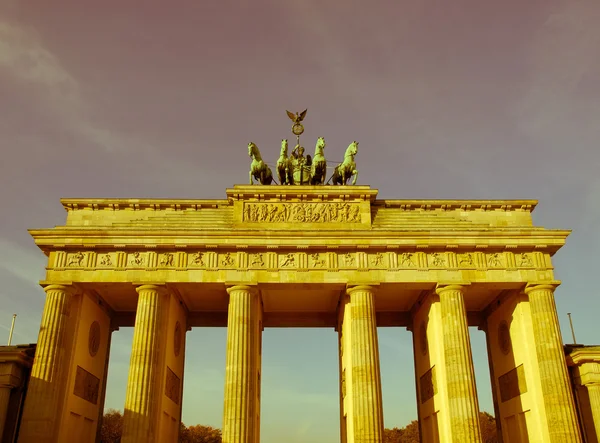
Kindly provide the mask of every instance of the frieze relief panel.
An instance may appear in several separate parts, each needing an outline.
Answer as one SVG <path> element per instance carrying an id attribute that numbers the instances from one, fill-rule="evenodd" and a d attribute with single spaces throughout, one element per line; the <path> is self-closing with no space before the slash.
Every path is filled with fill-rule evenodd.
<path id="1" fill-rule="evenodd" d="M 318 202 L 296 203 L 281 202 L 271 203 L 250 203 L 246 202 L 244 204 L 242 221 L 253 223 L 361 223 L 360 210 L 360 203 L 336 202 Z"/>
<path id="2" fill-rule="evenodd" d="M 320 250 L 304 249 L 297 251 L 275 248 L 265 251 L 247 250 L 221 251 L 212 246 L 204 250 L 189 251 L 172 251 L 158 252 L 154 250 L 124 252 L 124 251 L 109 252 L 81 251 L 70 252 L 58 251 L 52 254 L 53 270 L 84 269 L 146 270 L 161 269 L 191 270 L 196 269 L 217 271 L 221 269 L 260 270 L 327 270 L 331 271 L 346 270 L 418 270 L 422 271 L 450 269 L 457 270 L 514 270 L 553 269 L 548 255 L 538 251 L 513 253 L 509 251 L 495 252 L 412 251 L 392 250 L 373 250 L 365 248 L 354 250 L 334 249 Z"/>

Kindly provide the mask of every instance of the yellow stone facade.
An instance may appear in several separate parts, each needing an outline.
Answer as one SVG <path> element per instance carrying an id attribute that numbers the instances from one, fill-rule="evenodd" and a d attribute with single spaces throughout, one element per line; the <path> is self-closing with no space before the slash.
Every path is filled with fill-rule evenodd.
<path id="1" fill-rule="evenodd" d="M 336 329 L 339 338 L 341 443 L 374 443 L 383 441 L 383 417 L 377 327 L 405 327 L 412 331 L 419 420 L 424 442 L 480 442 L 479 411 L 468 326 L 476 326 L 486 331 L 495 410 L 504 442 L 582 442 L 554 302 L 556 285 L 551 258 L 564 243 L 569 231 L 534 227 L 530 216 L 536 201 L 377 200 L 377 191 L 367 186 L 235 186 L 220 200 L 62 199 L 68 217 L 64 226 L 29 231 L 49 260 L 45 279 L 46 301 L 19 442 L 94 441 L 103 408 L 111 333 L 120 327 L 135 327 L 125 407 L 123 442 L 176 442 L 181 413 L 186 331 L 193 327 L 216 326 L 228 327 L 223 431 L 223 443 L 259 443 L 260 435 L 261 338 L 264 327 L 322 327 Z"/>
<path id="2" fill-rule="evenodd" d="M 576 401 L 586 443 L 598 443 L 600 440 L 600 346 L 566 345 L 566 352 L 567 363 L 570 369 Z"/>

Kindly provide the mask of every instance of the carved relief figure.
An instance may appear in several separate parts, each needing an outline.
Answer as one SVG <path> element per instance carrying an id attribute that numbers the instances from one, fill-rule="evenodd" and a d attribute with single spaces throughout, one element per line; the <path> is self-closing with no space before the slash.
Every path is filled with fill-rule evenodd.
<path id="1" fill-rule="evenodd" d="M 222 264 L 225 266 L 233 266 L 235 262 L 234 261 L 231 255 L 231 253 L 227 252 L 229 253 L 226 253 L 222 261 Z"/>
<path id="2" fill-rule="evenodd" d="M 348 223 L 358 223 L 361 221 L 360 216 L 360 208 L 358 204 L 347 203 L 343 202 L 322 202 L 320 203 L 245 203 L 243 213 L 244 221 L 255 222 L 286 222 L 309 223 L 325 223 L 329 222 Z"/>
<path id="3" fill-rule="evenodd" d="M 349 252 L 348 251 L 345 255 L 344 253 L 344 260 L 347 266 L 354 266 L 355 264 L 355 257 L 353 253 Z"/>
<path id="4" fill-rule="evenodd" d="M 414 267 L 415 265 L 414 261 L 413 260 L 413 253 L 404 253 L 400 254 L 400 264 L 401 266 L 410 267 Z"/>
<path id="5" fill-rule="evenodd" d="M 164 253 L 161 259 L 160 264 L 162 266 L 173 266 L 173 263 L 174 257 L 172 253 Z"/>
<path id="6" fill-rule="evenodd" d="M 108 254 L 103 255 L 101 259 L 100 264 L 102 266 L 112 266 L 112 263 L 110 254 L 106 253 Z"/>
<path id="7" fill-rule="evenodd" d="M 252 162 L 250 168 L 249 174 L 250 184 L 254 184 L 253 182 L 253 178 L 259 181 L 259 183 L 263 185 L 270 185 L 273 179 L 272 173 L 270 169 L 262 159 L 260 152 L 256 144 L 251 141 L 248 145 L 248 155 L 252 158 Z"/>
<path id="8" fill-rule="evenodd" d="M 314 156 L 312 160 L 311 173 L 311 178 L 310 185 L 321 185 L 325 182 L 327 163 L 324 154 L 324 149 L 326 145 L 325 141 L 323 137 L 319 137 L 316 144 Z"/>
<path id="9" fill-rule="evenodd" d="M 253 255 L 253 259 L 251 263 L 251 266 L 255 266 L 264 267 L 263 253 L 257 253 Z"/>
<path id="10" fill-rule="evenodd" d="M 196 252 L 192 257 L 192 264 L 204 267 L 205 265 L 203 258 L 205 254 L 201 252 Z"/>
<path id="11" fill-rule="evenodd" d="M 282 264 L 281 262 L 281 267 L 290 267 L 295 265 L 295 254 L 293 253 L 289 253 L 285 255 L 287 256 L 282 257 L 283 259 Z"/>
<path id="12" fill-rule="evenodd" d="M 143 263 L 143 258 L 140 252 L 137 251 L 132 254 L 132 257 L 133 255 L 131 262 L 132 265 L 137 266 L 141 266 Z"/>
<path id="13" fill-rule="evenodd" d="M 68 266 L 74 266 L 81 267 L 83 264 L 83 260 L 85 256 L 82 252 L 77 252 L 76 254 L 72 255 L 69 259 Z"/>
<path id="14" fill-rule="evenodd" d="M 373 258 L 372 256 L 372 261 L 374 266 L 382 266 L 383 264 L 383 254 L 380 252 L 378 252 Z"/>
<path id="15" fill-rule="evenodd" d="M 502 266 L 502 263 L 500 253 L 494 253 L 489 256 L 488 261 L 489 266 L 494 267 L 498 267 Z"/>
<path id="16" fill-rule="evenodd" d="M 343 162 L 335 167 L 334 172 L 331 178 L 333 185 L 346 185 L 350 177 L 354 176 L 352 183 L 352 186 L 356 184 L 358 173 L 354 159 L 358 151 L 358 142 L 354 141 L 346 149 Z"/>
<path id="17" fill-rule="evenodd" d="M 471 253 L 467 253 L 460 256 L 459 265 L 472 266 L 474 266 L 473 257 Z"/>
<path id="18" fill-rule="evenodd" d="M 439 253 L 435 253 L 431 254 L 432 264 L 437 267 L 441 267 L 445 265 L 445 258 L 443 254 Z"/>
<path id="19" fill-rule="evenodd" d="M 325 260 L 322 258 L 321 258 L 319 253 L 314 253 L 310 255 L 313 262 L 313 267 L 324 267 L 325 265 Z"/>
<path id="20" fill-rule="evenodd" d="M 524 267 L 533 267 L 533 263 L 530 256 L 525 253 L 521 253 L 520 256 L 520 261 L 519 266 Z"/>

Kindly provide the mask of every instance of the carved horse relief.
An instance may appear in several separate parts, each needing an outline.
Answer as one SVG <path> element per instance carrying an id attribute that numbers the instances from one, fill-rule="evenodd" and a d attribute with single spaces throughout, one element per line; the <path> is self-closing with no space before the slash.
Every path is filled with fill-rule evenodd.
<path id="1" fill-rule="evenodd" d="M 354 159 L 354 158 L 358 151 L 358 142 L 353 141 L 348 147 L 345 152 L 344 161 L 335 167 L 334 172 L 330 180 L 332 180 L 332 184 L 337 185 L 346 185 L 350 177 L 354 176 L 352 183 L 352 186 L 356 184 L 358 173 Z"/>
<path id="2" fill-rule="evenodd" d="M 253 178 L 259 181 L 260 184 L 265 185 L 269 185 L 273 180 L 271 169 L 267 165 L 262 159 L 260 152 L 256 144 L 251 141 L 248 145 L 248 155 L 252 158 L 252 162 L 250 168 L 249 174 L 250 184 L 254 184 L 253 182 Z"/>

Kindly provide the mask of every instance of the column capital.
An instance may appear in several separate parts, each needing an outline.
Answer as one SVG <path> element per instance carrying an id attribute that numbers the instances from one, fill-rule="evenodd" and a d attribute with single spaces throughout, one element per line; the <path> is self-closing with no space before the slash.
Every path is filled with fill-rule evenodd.
<path id="1" fill-rule="evenodd" d="M 355 292 L 360 291 L 365 291 L 369 292 L 374 293 L 377 291 L 379 283 L 371 283 L 369 284 L 358 284 L 354 285 L 348 284 L 346 287 L 346 293 L 349 295 Z"/>
<path id="2" fill-rule="evenodd" d="M 58 290 L 63 291 L 70 295 L 71 295 L 75 292 L 75 288 L 70 284 L 54 284 L 50 283 L 43 286 L 44 291 L 48 294 L 48 291 Z"/>
<path id="3" fill-rule="evenodd" d="M 135 289 L 138 294 L 142 291 L 147 290 L 154 290 L 158 292 L 165 292 L 165 294 L 167 290 L 163 283 L 141 283 L 143 284 L 136 285 Z"/>
<path id="4" fill-rule="evenodd" d="M 253 285 L 243 284 L 231 284 L 233 285 L 228 285 L 226 289 L 227 293 L 230 294 L 233 292 L 241 291 L 245 291 L 250 293 L 253 294 L 257 294 L 258 292 L 257 288 Z"/>
<path id="5" fill-rule="evenodd" d="M 470 285 L 470 283 L 466 282 L 461 282 L 459 283 L 439 283 L 437 284 L 435 289 L 435 293 L 439 295 L 444 292 L 449 291 L 459 291 L 462 293 L 464 293 L 466 287 Z"/>
<path id="6" fill-rule="evenodd" d="M 559 281 L 550 281 L 548 282 L 531 282 L 527 284 L 523 292 L 526 294 L 528 294 L 533 291 L 542 290 L 548 290 L 553 292 L 559 286 L 561 282 Z"/>

